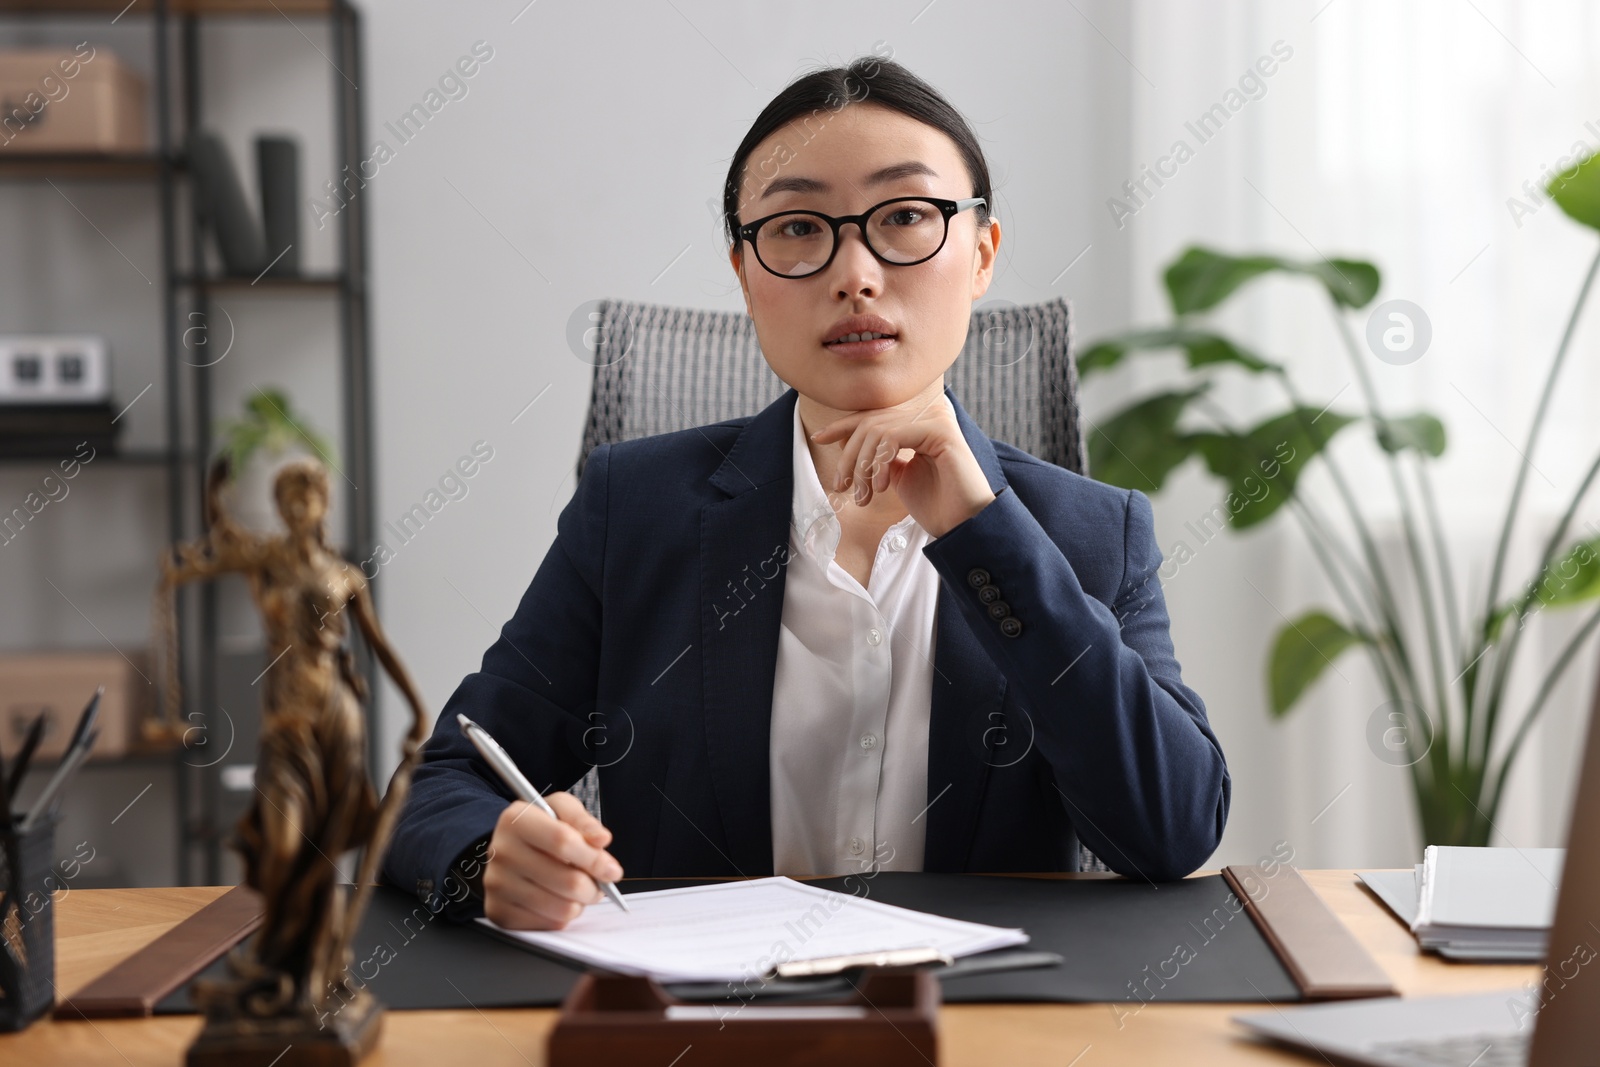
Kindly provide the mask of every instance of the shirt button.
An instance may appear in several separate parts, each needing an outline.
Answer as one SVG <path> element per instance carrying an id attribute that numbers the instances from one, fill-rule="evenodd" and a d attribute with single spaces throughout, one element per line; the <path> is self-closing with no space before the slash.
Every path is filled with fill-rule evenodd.
<path id="1" fill-rule="evenodd" d="M 848 848 L 851 853 L 858 855 L 864 851 L 864 842 L 858 837 L 852 837 L 849 841 Z"/>
<path id="2" fill-rule="evenodd" d="M 870 628 L 867 633 L 867 640 L 870 645 L 875 646 L 881 644 L 882 638 L 882 634 L 880 630 L 876 628 Z"/>
<path id="3" fill-rule="evenodd" d="M 872 733 L 862 735 L 860 742 L 860 746 L 864 749 L 871 749 L 877 744 L 877 738 Z"/>
<path id="4" fill-rule="evenodd" d="M 904 550 L 909 542 L 903 534 L 895 534 L 890 541 L 890 549 L 897 552 Z"/>

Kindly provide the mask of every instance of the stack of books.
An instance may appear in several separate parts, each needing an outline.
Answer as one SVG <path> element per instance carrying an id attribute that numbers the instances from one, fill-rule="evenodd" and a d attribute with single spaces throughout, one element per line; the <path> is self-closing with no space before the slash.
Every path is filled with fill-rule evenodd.
<path id="1" fill-rule="evenodd" d="M 1360 871 L 1361 878 L 1412 931 L 1421 947 L 1454 960 L 1488 962 L 1539 961 L 1544 958 L 1566 851 L 1557 847 L 1533 849 L 1427 846 L 1423 862 L 1411 872 Z"/>
<path id="2" fill-rule="evenodd" d="M 52 458 L 71 456 L 84 441 L 98 452 L 113 451 L 116 435 L 115 414 L 109 401 L 96 403 L 30 403 L 0 404 L 0 457 L 9 458 L 37 457 Z"/>

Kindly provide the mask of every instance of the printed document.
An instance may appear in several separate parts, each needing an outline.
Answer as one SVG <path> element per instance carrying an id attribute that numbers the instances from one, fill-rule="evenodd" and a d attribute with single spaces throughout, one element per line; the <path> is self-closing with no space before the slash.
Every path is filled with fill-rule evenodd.
<path id="1" fill-rule="evenodd" d="M 780 963 L 892 949 L 932 947 L 954 958 L 1028 942 L 1025 931 L 949 919 L 813 886 L 780 875 L 747 880 L 627 894 L 628 914 L 609 901 L 591 905 L 563 929 L 552 931 L 505 930 L 484 917 L 477 920 L 503 935 L 557 955 L 624 974 L 648 976 L 663 982 L 731 982 L 758 979 Z"/>

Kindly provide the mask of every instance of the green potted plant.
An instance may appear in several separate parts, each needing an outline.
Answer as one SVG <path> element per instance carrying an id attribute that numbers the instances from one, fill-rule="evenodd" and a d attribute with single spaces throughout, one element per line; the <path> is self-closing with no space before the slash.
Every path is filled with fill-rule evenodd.
<path id="1" fill-rule="evenodd" d="M 222 495 L 230 514 L 239 522 L 259 532 L 283 531 L 283 524 L 274 500 L 273 481 L 279 468 L 297 456 L 310 455 L 335 470 L 336 466 L 332 450 L 324 437 L 312 429 L 303 414 L 296 412 L 287 394 L 282 389 L 258 387 L 245 401 L 243 418 L 220 422 L 216 431 L 218 454 L 228 456 L 231 474 Z"/>
<path id="2" fill-rule="evenodd" d="M 1447 548 L 1428 465 L 1446 450 L 1445 426 L 1428 412 L 1394 414 L 1384 410 L 1350 321 L 1352 311 L 1367 307 L 1379 291 L 1380 273 L 1371 263 L 1341 259 L 1301 262 L 1270 255 L 1232 255 L 1190 246 L 1163 274 L 1173 322 L 1100 339 L 1078 361 L 1081 376 L 1098 375 L 1132 355 L 1178 349 L 1187 356 L 1184 385 L 1139 399 L 1097 424 L 1089 443 L 1090 469 L 1099 480 L 1155 494 L 1171 472 L 1195 455 L 1229 487 L 1223 517 L 1234 530 L 1253 527 L 1285 508 L 1299 520 L 1340 607 L 1307 611 L 1279 629 L 1267 658 L 1266 680 L 1271 714 L 1283 718 L 1337 656 L 1361 648 L 1382 685 L 1400 756 L 1393 761 L 1409 768 L 1421 831 L 1427 844 L 1486 845 L 1516 756 L 1559 681 L 1600 621 L 1600 608 L 1590 613 L 1559 653 L 1520 717 L 1509 717 L 1507 684 L 1527 619 L 1539 611 L 1600 599 L 1600 537 L 1570 539 L 1576 511 L 1600 472 L 1600 454 L 1590 465 L 1546 543 L 1532 577 L 1516 590 L 1502 591 L 1508 549 L 1537 441 L 1580 315 L 1600 269 L 1599 250 L 1584 277 L 1547 375 L 1506 510 L 1482 605 L 1467 605 Z M 1196 317 L 1219 306 L 1254 279 L 1273 273 L 1306 277 L 1324 290 L 1365 407 L 1347 414 L 1302 398 L 1285 367 L 1236 343 Z M 1410 574 L 1400 575 L 1384 564 L 1358 496 L 1327 446 L 1340 431 L 1359 424 L 1370 429 L 1396 496 Z M 1208 394 L 1218 374 L 1264 375 L 1281 388 L 1288 410 L 1249 426 L 1238 426 Z M 1546 190 L 1568 216 L 1600 231 L 1600 154 L 1552 178 Z M 1333 500 L 1316 500 L 1299 489 L 1300 475 L 1313 462 L 1321 462 L 1334 488 Z M 1404 625 L 1397 602 L 1410 596 L 1419 607 L 1420 624 Z M 1326 521 L 1325 506 L 1344 512 L 1355 543 Z M 1196 416 L 1209 421 L 1203 429 L 1191 428 Z M 1403 316 L 1396 329 L 1415 327 Z"/>

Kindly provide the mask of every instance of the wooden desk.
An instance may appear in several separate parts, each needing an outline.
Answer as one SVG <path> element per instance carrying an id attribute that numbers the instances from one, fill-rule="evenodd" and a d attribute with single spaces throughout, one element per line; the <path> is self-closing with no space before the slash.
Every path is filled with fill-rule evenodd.
<path id="1" fill-rule="evenodd" d="M 941 1008 L 941 1067 L 996 1064 L 1101 1067 L 1113 1064 L 1306 1064 L 1320 1062 L 1252 1043 L 1228 1016 L 1263 1005 L 1151 1004 L 1130 1015 L 1136 1004 L 1119 1005 L 1121 1016 L 1107 1004 L 952 1005 Z M 226 890 L 214 888 L 71 890 L 57 900 L 57 985 L 74 991 Z M 388 1012 L 380 1048 L 367 1063 L 375 1067 L 469 1063 L 476 1067 L 541 1067 L 554 1008 Z M 1457 965 L 1419 954 L 1411 936 L 1362 888 L 1352 871 L 1302 871 L 1311 885 L 1369 949 L 1403 995 L 1469 992 L 1521 986 L 1536 979 L 1536 965 Z M 178 1065 L 201 1024 L 197 1016 L 164 1016 L 150 1019 L 59 1022 L 43 1020 L 23 1033 L 0 1035 L 0 1061 L 6 1064 L 134 1067 Z"/>

